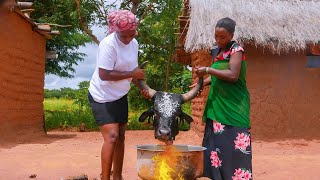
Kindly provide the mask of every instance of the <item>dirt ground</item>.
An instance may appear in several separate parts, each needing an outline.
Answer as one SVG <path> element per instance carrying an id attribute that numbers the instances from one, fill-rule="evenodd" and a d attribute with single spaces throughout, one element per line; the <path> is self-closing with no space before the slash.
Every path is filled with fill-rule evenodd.
<path id="1" fill-rule="evenodd" d="M 0 180 L 16 180 L 29 179 L 30 174 L 37 174 L 35 179 L 44 180 L 62 180 L 69 176 L 77 176 L 83 174 L 89 175 L 89 179 L 98 178 L 100 171 L 100 148 L 102 143 L 102 139 L 99 132 L 87 132 L 83 133 L 75 132 L 51 132 L 46 135 L 42 135 L 32 140 L 26 137 L 15 144 L 1 144 L 0 149 Z M 314 180 L 319 179 L 320 157 L 320 140 L 314 140 L 310 141 L 302 140 L 291 140 L 267 142 L 253 140 L 253 175 L 255 180 L 268 180 L 272 179 L 277 180 Z M 127 131 L 126 138 L 126 147 L 123 176 L 125 180 L 134 180 L 138 179 L 136 171 L 136 145 L 143 144 L 158 144 L 159 142 L 153 139 L 153 131 Z M 179 144 L 200 145 L 201 141 L 201 137 L 191 130 L 187 132 L 180 132 L 174 144 Z"/>

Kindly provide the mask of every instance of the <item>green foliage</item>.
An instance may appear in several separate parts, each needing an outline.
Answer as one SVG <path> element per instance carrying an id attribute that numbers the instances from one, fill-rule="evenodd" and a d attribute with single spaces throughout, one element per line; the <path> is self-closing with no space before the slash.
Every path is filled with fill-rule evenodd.
<path id="1" fill-rule="evenodd" d="M 85 109 L 90 109 L 90 106 L 88 100 L 88 90 L 90 83 L 89 81 L 83 81 L 78 84 L 78 90 L 76 92 L 76 98 L 74 102 L 76 106 L 77 104 L 79 108 L 79 113 Z"/>
<path id="2" fill-rule="evenodd" d="M 132 111 L 130 108 L 129 115 L 129 119 L 127 127 L 128 130 L 152 130 L 153 128 L 152 124 L 151 123 L 149 124 L 145 122 L 142 123 L 138 120 L 142 112 L 143 111 Z"/>
<path id="3" fill-rule="evenodd" d="M 177 37 L 175 34 L 177 28 L 178 30 L 178 16 L 181 12 L 182 6 L 182 0 L 171 1 L 157 0 L 155 3 L 153 11 L 146 16 L 141 23 L 139 27 L 139 35 L 137 38 L 140 45 L 140 51 L 139 62 L 149 61 L 146 70 L 146 77 L 148 77 L 147 83 L 154 89 L 164 91 L 165 87 L 166 74 L 169 60 L 171 61 L 174 53 L 176 42 Z M 174 72 L 170 74 L 180 73 L 182 74 L 183 67 L 182 65 L 171 62 L 169 67 L 171 72 Z M 143 13 L 144 8 L 143 7 L 138 10 L 138 15 Z M 172 88 L 172 84 L 168 90 L 170 91 Z M 148 4 L 143 3 L 144 7 Z"/>
<path id="4" fill-rule="evenodd" d="M 87 97 L 89 82 L 87 81 L 83 81 L 78 84 L 78 89 L 74 90 L 69 88 L 62 88 L 59 90 L 45 90 L 45 96 L 48 98 L 45 98 L 44 105 L 46 124 L 47 130 L 58 129 L 71 129 L 78 128 L 81 123 L 85 123 L 87 130 L 92 131 L 98 130 L 98 126 L 97 126 L 93 117 L 91 109 L 88 102 Z M 142 112 L 146 110 L 151 106 L 151 102 L 145 99 L 141 96 L 139 91 L 134 86 L 129 94 L 129 120 L 127 128 L 129 130 L 142 130 L 153 129 L 152 124 L 145 123 L 140 123 L 138 119 Z M 182 105 L 182 108 L 185 113 L 190 114 L 190 103 Z M 186 123 L 178 125 L 180 130 L 189 130 L 190 126 Z M 51 94 L 59 94 L 53 98 Z M 75 95 L 76 99 L 69 98 Z M 60 96 L 60 99 L 55 98 Z"/>
<path id="5" fill-rule="evenodd" d="M 62 99 L 50 98 L 46 98 L 44 101 L 44 110 L 47 111 L 59 111 L 63 109 L 67 110 L 69 111 L 72 107 L 74 101 L 73 100 L 61 98 Z"/>
<path id="6" fill-rule="evenodd" d="M 59 98 L 70 99 L 75 99 L 76 97 L 77 90 L 76 90 L 69 88 L 62 88 L 58 89 L 54 89 L 52 90 L 46 89 L 44 89 L 44 97 L 47 98 L 54 98 L 61 99 Z"/>
<path id="7" fill-rule="evenodd" d="M 143 110 L 141 111 L 148 109 L 152 105 L 151 101 L 150 101 L 146 99 L 141 95 L 140 91 L 136 86 L 132 85 L 131 88 L 130 92 L 129 90 L 128 96 L 129 108 L 135 111 L 138 111 Z"/>
<path id="8" fill-rule="evenodd" d="M 80 114 L 78 113 L 79 111 L 78 106 L 74 106 L 74 100 L 66 99 L 45 99 L 44 104 L 45 113 L 46 127 L 47 130 L 57 129 L 61 129 L 78 128 L 81 123 L 85 123 L 87 130 L 91 131 L 92 130 L 98 130 L 98 128 L 93 118 L 91 111 L 88 110 L 84 111 Z"/>
<path id="9" fill-rule="evenodd" d="M 174 75 L 170 77 L 170 82 L 172 85 L 172 92 L 179 93 L 184 93 L 189 91 L 190 89 L 189 87 L 192 83 L 192 78 L 191 80 L 192 74 L 192 72 L 186 69 L 183 69 L 181 73 L 179 72 L 175 73 Z"/>
<path id="10" fill-rule="evenodd" d="M 54 36 L 53 40 L 48 41 L 47 46 L 47 50 L 52 50 L 58 52 L 59 56 L 57 60 L 46 60 L 46 74 L 55 74 L 62 77 L 71 77 L 74 70 L 73 66 L 77 64 L 84 59 L 85 54 L 77 52 L 78 48 L 88 42 L 92 42 L 92 39 L 85 32 L 83 26 L 86 26 L 89 30 L 94 25 L 104 27 L 107 25 L 106 17 L 108 10 L 115 8 L 114 3 L 107 2 L 99 0 L 81 0 L 80 12 L 77 8 L 76 0 L 39 0 L 34 2 L 34 8 L 37 10 L 32 14 L 32 18 L 37 22 L 42 23 L 49 23 L 65 25 L 71 25 L 71 27 L 65 27 L 53 26 L 55 30 L 59 30 L 62 35 Z M 139 29 L 139 35 L 138 40 L 141 46 L 140 62 L 147 60 L 152 64 L 151 68 L 156 70 L 149 70 L 150 79 L 148 83 L 157 89 L 164 90 L 165 85 L 166 69 L 169 59 L 171 60 L 175 49 L 176 39 L 175 33 L 178 28 L 178 24 L 177 17 L 181 12 L 183 1 L 181 0 L 170 1 L 164 0 L 143 0 L 136 1 L 139 5 L 137 11 L 137 16 L 142 19 Z M 180 72 L 183 66 L 171 62 L 169 66 L 172 72 Z M 131 8 L 134 1 L 128 0 L 124 0 L 121 4 L 122 8 L 127 9 Z M 84 25 L 79 21 L 79 15 L 81 15 Z M 158 77 L 158 83 L 152 80 Z M 151 11 L 146 11 L 151 4 Z"/>
<path id="11" fill-rule="evenodd" d="M 142 19 L 141 23 L 138 30 L 140 35 L 137 38 L 140 45 L 139 62 L 150 61 L 145 70 L 147 79 L 146 83 L 155 90 L 166 91 L 166 80 L 167 70 L 169 67 L 170 73 L 168 92 L 182 93 L 189 90 L 188 86 L 191 84 L 191 72 L 187 71 L 183 66 L 172 61 L 172 60 L 178 36 L 174 35 L 178 28 L 178 16 L 181 12 L 183 1 L 181 0 L 170 1 L 164 0 L 141 0 L 137 10 L 137 16 Z M 63 28 L 59 27 L 54 28 L 60 31 L 61 35 L 55 37 L 47 43 L 47 49 L 57 51 L 60 57 L 56 60 L 46 60 L 46 74 L 54 74 L 64 77 L 72 77 L 71 73 L 75 71 L 73 67 L 83 60 L 85 55 L 77 52 L 78 48 L 88 42 L 92 42 L 91 38 L 85 34 L 83 29 L 79 21 L 79 13 L 77 10 L 75 0 L 37 0 L 34 5 L 36 10 L 32 16 L 37 22 L 46 23 L 51 23 L 67 25 L 72 25 L 72 27 Z M 92 114 L 85 118 L 78 118 L 82 115 L 85 116 L 91 113 L 87 99 L 87 83 L 80 84 L 79 89 L 75 90 L 62 88 L 59 90 L 45 90 L 45 98 L 61 98 L 74 99 L 73 109 L 69 110 L 57 111 L 56 115 L 60 118 L 57 124 L 51 127 L 69 126 L 75 122 L 85 121 L 86 118 L 92 123 L 93 122 Z M 94 25 L 101 27 L 107 25 L 105 13 L 109 9 L 115 7 L 100 0 L 81 0 L 81 7 L 80 14 L 89 29 Z M 142 97 L 139 91 L 136 87 L 132 87 L 128 95 L 130 112 L 136 112 L 131 117 L 128 128 L 135 129 L 151 128 L 138 122 L 139 113 L 147 109 L 151 106 L 150 102 Z M 121 2 L 121 7 L 127 9 L 132 7 L 132 1 L 125 0 Z M 63 115 L 62 111 L 68 111 L 65 113 L 75 112 L 74 116 Z M 55 120 L 55 115 L 53 113 L 45 115 Z M 151 11 L 146 12 L 151 3 L 152 6 Z M 186 125 L 179 127 L 185 129 L 190 128 Z M 80 120 L 70 120 L 70 118 L 77 118 Z M 64 119 L 60 116 L 66 116 Z"/>
<path id="12" fill-rule="evenodd" d="M 171 1 L 155 0 L 153 10 L 144 18 L 139 26 L 139 35 L 137 38 L 140 45 L 140 49 L 139 62 L 150 61 L 146 67 L 145 71 L 147 79 L 146 80 L 147 84 L 152 88 L 159 91 L 165 91 L 165 83 L 168 64 L 169 63 L 170 72 L 169 87 L 168 91 L 171 92 L 180 93 L 188 91 L 191 83 L 191 72 L 187 70 L 180 64 L 173 62 L 167 62 L 172 59 L 174 52 L 177 38 L 175 35 L 176 29 L 178 29 L 178 16 L 181 12 L 182 6 L 182 0 Z M 129 97 L 130 107 L 136 110 L 147 109 L 151 104 L 141 96 L 139 90 L 134 87 L 129 93 Z M 136 15 L 141 16 L 144 12 L 144 10 L 150 1 L 142 1 L 141 6 Z"/>
<path id="13" fill-rule="evenodd" d="M 54 89 L 52 90 L 44 89 L 44 98 L 58 98 L 56 99 L 62 98 L 62 95 L 60 90 Z"/>
<path id="14" fill-rule="evenodd" d="M 190 86 L 192 82 L 191 77 L 191 72 L 188 70 L 183 70 L 182 73 L 175 73 L 170 79 L 170 83 L 172 84 L 172 88 L 170 92 L 177 93 L 184 93 L 190 90 L 189 86 Z M 130 90 L 128 94 L 128 99 L 130 108 L 134 110 L 145 110 L 151 107 L 152 103 L 144 98 L 141 94 L 139 90 L 136 86 L 132 85 Z M 149 84 L 152 88 L 157 89 L 152 86 Z"/>
<path id="15" fill-rule="evenodd" d="M 191 102 L 189 102 L 187 103 L 182 105 L 182 111 L 187 114 L 190 115 L 191 115 Z M 190 125 L 188 123 L 184 122 L 183 124 L 179 124 L 179 129 L 183 131 L 186 131 L 190 129 Z"/>
<path id="16" fill-rule="evenodd" d="M 65 27 L 53 26 L 55 30 L 59 30 L 61 34 L 53 37 L 53 39 L 47 42 L 47 50 L 56 51 L 59 55 L 58 59 L 46 61 L 46 74 L 54 74 L 63 77 L 72 77 L 71 73 L 75 72 L 73 66 L 78 64 L 78 62 L 82 61 L 85 54 L 77 52 L 78 48 L 86 43 L 90 42 L 93 40 L 82 31 L 80 24 L 77 10 L 75 0 L 39 0 L 34 2 L 34 7 L 36 10 L 32 15 L 32 17 L 36 22 L 41 23 L 48 23 L 64 25 L 71 25 L 71 27 Z M 82 6 L 81 13 L 84 19 L 89 27 L 94 23 L 95 17 L 93 16 L 93 12 L 97 11 L 97 7 L 94 1 L 90 0 L 82 0 Z"/>
<path id="17" fill-rule="evenodd" d="M 44 103 L 45 111 L 46 129 L 50 131 L 54 129 L 77 129 L 83 122 L 86 126 L 87 131 L 95 131 L 99 130 L 99 129 L 95 122 L 94 118 L 92 114 L 91 109 L 85 109 L 79 114 L 78 106 L 75 106 L 73 100 L 61 99 L 45 99 Z M 130 130 L 153 130 L 152 123 L 148 124 L 146 121 L 142 123 L 137 120 L 143 111 L 135 111 L 129 108 L 129 119 L 127 129 Z M 185 122 L 184 124 L 180 124 L 179 127 L 180 130 L 183 131 L 189 130 L 189 125 Z M 188 111 L 184 109 L 190 107 L 190 103 L 183 105 L 184 112 L 188 114 Z"/>
<path id="18" fill-rule="evenodd" d="M 78 89 L 74 90 L 70 88 L 62 88 L 59 90 L 45 90 L 45 96 L 48 97 L 55 95 L 61 99 L 55 99 L 57 98 L 51 99 L 45 99 L 44 104 L 46 124 L 46 130 L 59 129 L 64 129 L 75 128 L 79 127 L 81 123 L 85 124 L 87 130 L 98 130 L 98 126 L 96 124 L 91 111 L 87 97 L 89 84 L 89 81 L 83 81 L 78 84 Z"/>

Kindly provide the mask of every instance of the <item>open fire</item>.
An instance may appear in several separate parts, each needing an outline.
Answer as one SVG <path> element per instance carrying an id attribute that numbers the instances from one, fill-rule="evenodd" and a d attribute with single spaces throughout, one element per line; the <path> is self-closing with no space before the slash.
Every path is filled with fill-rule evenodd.
<path id="1" fill-rule="evenodd" d="M 152 158 L 155 164 L 156 170 L 154 174 L 154 179 L 161 180 L 173 180 L 177 179 L 180 180 L 184 180 L 184 178 L 182 176 L 183 173 L 181 167 L 179 170 L 178 167 L 179 159 L 178 159 L 181 154 L 176 148 L 175 146 L 167 146 L 164 152 L 158 154 Z M 176 173 L 178 177 L 174 177 L 174 176 Z M 180 172 L 176 172 L 177 169 Z"/>
<path id="2" fill-rule="evenodd" d="M 193 179 L 198 176 L 202 174 L 202 151 L 206 148 L 194 146 L 178 145 L 172 145 L 168 146 L 164 145 L 146 145 L 144 146 L 138 146 L 138 153 L 137 168 L 139 177 L 144 180 L 186 180 Z"/>

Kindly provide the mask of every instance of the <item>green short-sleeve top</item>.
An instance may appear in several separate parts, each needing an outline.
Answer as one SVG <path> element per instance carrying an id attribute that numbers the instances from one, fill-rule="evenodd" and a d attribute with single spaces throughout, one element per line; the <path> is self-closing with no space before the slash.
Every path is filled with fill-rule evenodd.
<path id="1" fill-rule="evenodd" d="M 214 76 L 211 76 L 211 83 L 210 90 L 204 112 L 203 117 L 204 120 L 209 119 L 214 120 L 223 124 L 239 127 L 250 128 L 250 96 L 247 88 L 246 81 L 246 69 L 247 65 L 245 59 L 244 50 L 238 43 L 234 42 L 229 49 L 220 56 L 213 57 L 214 62 L 210 68 L 221 70 L 229 69 L 229 64 L 230 58 L 234 53 L 239 51 L 243 52 L 241 68 L 239 77 L 236 82 L 231 82 L 219 79 Z"/>

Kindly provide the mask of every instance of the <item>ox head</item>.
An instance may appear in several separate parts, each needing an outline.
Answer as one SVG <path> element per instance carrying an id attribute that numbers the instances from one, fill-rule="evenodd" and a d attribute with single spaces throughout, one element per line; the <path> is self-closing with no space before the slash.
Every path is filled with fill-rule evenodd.
<path id="1" fill-rule="evenodd" d="M 141 122 L 145 121 L 148 117 L 148 121 L 153 120 L 154 134 L 156 139 L 166 142 L 175 140 L 175 137 L 179 132 L 178 124 L 185 121 L 190 124 L 194 120 L 190 116 L 181 111 L 181 105 L 187 102 L 196 97 L 198 93 L 202 88 L 203 82 L 203 78 L 200 78 L 196 86 L 188 92 L 184 94 L 179 94 L 157 91 L 156 91 L 148 86 L 143 80 L 139 80 L 140 89 L 144 89 L 147 90 L 150 97 L 154 105 L 148 110 L 142 113 L 138 120 Z"/>

